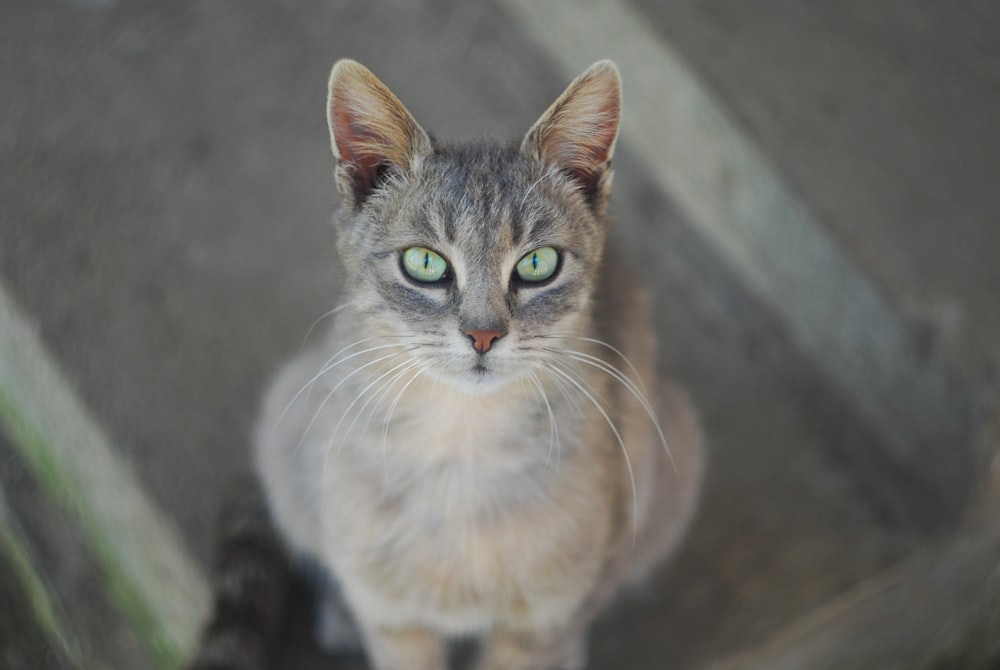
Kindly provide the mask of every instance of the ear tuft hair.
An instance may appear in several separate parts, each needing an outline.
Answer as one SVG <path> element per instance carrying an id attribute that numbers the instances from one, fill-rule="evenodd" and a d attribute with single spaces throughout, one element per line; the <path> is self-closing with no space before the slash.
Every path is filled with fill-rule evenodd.
<path id="1" fill-rule="evenodd" d="M 411 170 L 418 159 L 432 150 L 431 143 L 426 133 L 394 94 L 365 67 L 354 60 L 342 59 L 333 66 L 329 82 L 328 119 L 333 151 L 338 160 L 338 182 L 342 192 L 359 203 L 378 185 L 385 170 L 394 168 L 404 172 Z"/>
<path id="2" fill-rule="evenodd" d="M 621 79 L 617 68 L 611 60 L 603 60 L 594 64 L 572 82 L 564 92 L 530 129 L 522 143 L 522 151 L 532 156 L 547 168 L 555 167 L 565 172 L 579 185 L 586 198 L 597 211 L 603 211 L 610 196 L 612 171 L 610 167 L 618 134 L 621 111 Z"/>

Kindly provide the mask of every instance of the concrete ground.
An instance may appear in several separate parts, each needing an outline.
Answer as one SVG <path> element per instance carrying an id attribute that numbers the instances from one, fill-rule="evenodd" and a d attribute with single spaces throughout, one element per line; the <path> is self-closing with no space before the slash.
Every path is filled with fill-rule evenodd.
<path id="1" fill-rule="evenodd" d="M 212 522 L 224 483 L 247 466 L 249 429 L 268 375 L 298 347 L 313 320 L 337 304 L 338 271 L 328 219 L 337 203 L 323 110 L 328 69 L 338 57 L 351 56 L 375 70 L 431 132 L 452 138 L 519 137 L 568 82 L 553 45 L 532 37 L 510 2 L 254 2 L 129 3 L 112 0 L 0 1 L 0 212 L 0 283 L 34 327 L 58 367 L 158 510 L 179 529 L 184 552 L 200 567 L 208 566 Z M 915 348 L 941 368 L 982 417 L 995 408 L 1000 358 L 1000 192 L 992 186 L 1000 170 L 1000 15 L 990 2 L 827 3 L 637 0 L 617 3 L 637 16 L 688 65 L 722 103 L 750 144 L 813 213 L 825 232 L 881 297 Z M 646 165 L 634 145 L 622 141 L 613 204 L 619 241 L 655 292 L 664 370 L 688 387 L 703 416 L 712 459 L 702 511 L 685 550 L 647 592 L 625 600 L 599 624 L 592 642 L 593 668 L 701 668 L 759 645 L 824 603 L 939 542 L 943 533 L 906 514 L 915 492 L 882 484 L 883 472 L 860 455 L 881 453 L 883 436 L 790 334 L 789 313 L 758 295 Z M 99 584 L 99 577 L 49 581 L 82 658 L 75 667 L 156 667 L 129 632 L 108 648 L 85 642 L 100 635 L 79 625 L 73 605 L 84 596 L 66 584 Z M 2 486 L 36 556 L 46 556 L 44 536 L 73 534 L 73 518 L 25 516 L 23 500 L 42 494 L 9 483 L 31 477 L 13 446 L 0 449 Z M 46 629 L 0 616 L 0 658 L 35 659 Z M 321 667 L 323 662 L 296 629 L 280 667 Z M 93 572 L 83 549 L 58 551 L 70 568 L 35 560 L 43 575 Z M 0 611 L 26 610 L 23 593 L 7 578 L 0 585 Z M 984 463 L 988 447 L 971 441 L 945 445 L 958 459 Z M 957 500 L 976 487 L 976 471 L 964 478 Z M 109 612 L 98 617 L 119 632 L 123 625 Z M 947 513 L 945 537 L 960 521 Z M 631 36 L 611 33 L 610 48 Z"/>

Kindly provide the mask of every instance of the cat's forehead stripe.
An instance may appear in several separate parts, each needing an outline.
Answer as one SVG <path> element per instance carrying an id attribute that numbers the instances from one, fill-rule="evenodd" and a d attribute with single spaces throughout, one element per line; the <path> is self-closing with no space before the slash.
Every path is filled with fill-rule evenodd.
<path id="1" fill-rule="evenodd" d="M 507 217 L 511 231 L 512 241 L 514 245 L 520 245 L 524 238 L 525 232 L 525 228 L 521 208 L 517 208 L 513 209 L 508 206 L 507 213 Z"/>
<path id="2" fill-rule="evenodd" d="M 471 230 L 477 231 L 480 240 L 495 244 L 502 243 L 518 245 L 523 241 L 529 221 L 525 221 L 525 201 L 533 181 L 534 169 L 517 150 L 486 146 L 469 145 L 445 148 L 437 156 L 433 166 L 428 166 L 433 172 L 434 183 L 440 188 L 438 208 L 440 212 L 443 238 L 452 245 Z"/>
<path id="3" fill-rule="evenodd" d="M 437 229 L 441 226 L 436 226 L 434 219 L 440 218 L 433 212 L 426 212 L 413 217 L 413 224 L 418 230 L 421 235 L 426 237 L 428 240 L 433 239 L 439 234 Z"/>

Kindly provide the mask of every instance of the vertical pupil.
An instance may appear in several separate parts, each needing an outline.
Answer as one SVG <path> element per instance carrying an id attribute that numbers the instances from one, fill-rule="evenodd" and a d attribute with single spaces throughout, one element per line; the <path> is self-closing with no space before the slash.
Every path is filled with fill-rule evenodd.
<path id="1" fill-rule="evenodd" d="M 425 252 L 423 265 L 425 270 L 429 267 L 430 259 L 429 253 Z"/>
<path id="2" fill-rule="evenodd" d="M 537 253 L 533 253 L 532 258 L 532 266 L 534 270 L 537 270 L 538 266 L 538 260 Z"/>

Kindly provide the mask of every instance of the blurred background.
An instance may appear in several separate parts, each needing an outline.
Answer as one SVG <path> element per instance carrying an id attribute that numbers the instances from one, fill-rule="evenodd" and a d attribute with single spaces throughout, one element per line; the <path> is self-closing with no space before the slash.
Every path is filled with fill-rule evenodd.
<path id="1" fill-rule="evenodd" d="M 337 58 L 353 57 L 374 70 L 430 132 L 445 139 L 519 138 L 573 77 L 599 58 L 614 58 L 623 72 L 625 103 L 612 209 L 616 238 L 654 295 L 664 372 L 688 387 L 704 419 L 711 461 L 701 512 L 684 550 L 647 591 L 624 598 L 596 627 L 591 646 L 593 668 L 1000 668 L 1000 492 L 996 440 L 1000 350 L 1000 5 L 989 0 L 822 2 L 710 0 L 329 2 L 284 1 L 0 0 L 0 666 L 7 668 L 175 668 L 204 617 L 213 520 L 227 482 L 248 469 L 249 433 L 268 376 L 300 347 L 312 321 L 336 305 L 340 276 L 329 219 L 337 204 L 324 111 L 328 70 Z M 325 659 L 309 647 L 308 596 L 302 593 L 277 668 L 363 667 L 358 659 Z"/>

